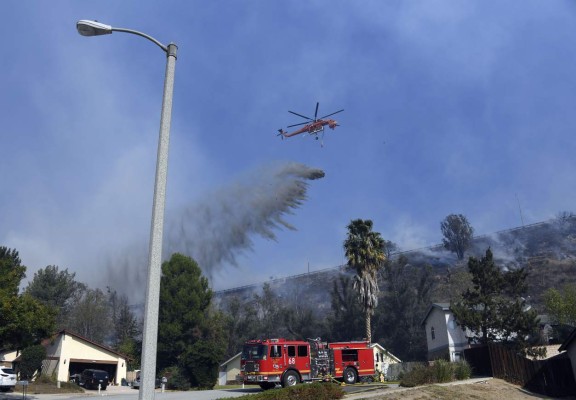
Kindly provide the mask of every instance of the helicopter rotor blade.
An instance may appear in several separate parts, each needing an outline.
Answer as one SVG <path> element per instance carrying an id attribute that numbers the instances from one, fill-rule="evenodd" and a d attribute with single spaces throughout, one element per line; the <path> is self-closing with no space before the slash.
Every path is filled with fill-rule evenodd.
<path id="1" fill-rule="evenodd" d="M 309 123 L 307 122 L 303 122 L 301 123 L 295 124 L 287 126 L 289 128 L 297 126 L 299 126 L 304 125 Z"/>
<path id="2" fill-rule="evenodd" d="M 314 121 L 317 121 L 318 107 L 319 109 L 319 102 L 317 102 L 315 113 Z"/>
<path id="3" fill-rule="evenodd" d="M 314 121 L 313 119 L 306 116 L 304 116 L 295 112 L 291 111 L 288 111 L 288 112 L 298 116 L 309 120 Z"/>
<path id="4" fill-rule="evenodd" d="M 340 110 L 335 112 L 334 112 L 330 114 L 326 115 L 322 117 L 319 118 L 322 119 L 333 115 L 341 112 L 345 110 L 343 109 Z"/>

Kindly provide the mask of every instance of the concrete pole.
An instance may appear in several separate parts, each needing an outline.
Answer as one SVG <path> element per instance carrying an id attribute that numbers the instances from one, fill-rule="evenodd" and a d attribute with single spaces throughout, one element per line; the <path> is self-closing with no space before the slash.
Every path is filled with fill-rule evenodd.
<path id="1" fill-rule="evenodd" d="M 152 219 L 150 238 L 148 276 L 145 304 L 143 344 L 141 363 L 142 367 L 140 383 L 139 400 L 149 400 L 154 398 L 158 328 L 160 283 L 161 277 L 162 249 L 165 200 L 167 176 L 169 142 L 175 67 L 176 61 L 177 46 L 173 43 L 167 46 L 167 59 L 164 88 L 158 148 Z"/>

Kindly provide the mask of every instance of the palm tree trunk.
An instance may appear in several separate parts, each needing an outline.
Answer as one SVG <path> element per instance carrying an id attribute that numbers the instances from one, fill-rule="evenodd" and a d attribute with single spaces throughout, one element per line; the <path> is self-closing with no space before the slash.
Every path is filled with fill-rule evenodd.
<path id="1" fill-rule="evenodd" d="M 371 343 L 371 315 L 369 311 L 367 311 L 366 314 L 366 337 L 368 342 Z"/>

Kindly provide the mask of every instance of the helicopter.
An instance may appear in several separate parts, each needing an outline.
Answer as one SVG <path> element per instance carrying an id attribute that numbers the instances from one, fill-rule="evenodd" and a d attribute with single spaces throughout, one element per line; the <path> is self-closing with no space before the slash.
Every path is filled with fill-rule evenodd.
<path id="1" fill-rule="evenodd" d="M 314 117 L 313 119 L 311 118 L 292 111 L 288 111 L 288 112 L 310 121 L 308 121 L 296 124 L 290 125 L 287 127 L 289 128 L 297 126 L 304 125 L 303 127 L 293 132 L 289 133 L 281 129 L 278 130 L 279 132 L 278 136 L 285 138 L 291 137 L 299 134 L 306 133 L 310 134 L 315 136 L 316 140 L 318 140 L 318 133 L 323 132 L 326 125 L 332 129 L 339 125 L 336 120 L 330 119 L 323 119 L 325 118 L 344 111 L 344 109 L 328 114 L 319 118 L 317 117 L 319 106 L 319 102 L 317 102 Z"/>

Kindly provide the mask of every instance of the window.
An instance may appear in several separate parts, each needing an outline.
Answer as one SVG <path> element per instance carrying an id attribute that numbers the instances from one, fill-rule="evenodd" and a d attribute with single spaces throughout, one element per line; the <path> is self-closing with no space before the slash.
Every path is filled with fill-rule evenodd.
<path id="1" fill-rule="evenodd" d="M 435 338 L 435 332 L 434 327 L 431 327 L 431 337 L 433 341 Z"/>
<path id="2" fill-rule="evenodd" d="M 308 355 L 308 350 L 306 345 L 302 345 L 298 346 L 298 356 L 301 357 L 307 357 Z"/>
<path id="3" fill-rule="evenodd" d="M 270 346 L 270 357 L 273 358 L 280 358 L 281 356 L 281 346 L 279 345 L 274 345 Z"/>
<path id="4" fill-rule="evenodd" d="M 342 351 L 342 362 L 358 361 L 358 351 L 356 350 L 350 349 L 346 349 Z"/>
<path id="5" fill-rule="evenodd" d="M 295 357 L 296 353 L 295 346 L 292 345 L 287 347 L 287 351 L 288 357 Z"/>

